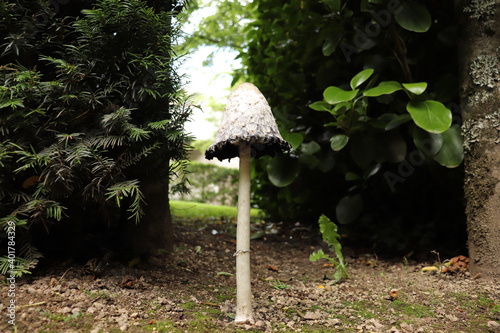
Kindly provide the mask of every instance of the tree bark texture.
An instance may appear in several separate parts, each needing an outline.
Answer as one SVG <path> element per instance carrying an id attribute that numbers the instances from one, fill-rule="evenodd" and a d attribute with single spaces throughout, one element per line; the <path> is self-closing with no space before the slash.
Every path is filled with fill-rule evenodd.
<path id="1" fill-rule="evenodd" d="M 458 45 L 460 70 L 460 95 L 463 120 L 462 131 L 464 138 L 464 155 L 465 171 L 464 188 L 466 203 L 468 242 L 470 261 L 470 270 L 473 275 L 480 273 L 485 277 L 500 278 L 500 110 L 500 1 L 465 0 L 456 2 L 457 15 L 459 19 L 459 34 Z"/>

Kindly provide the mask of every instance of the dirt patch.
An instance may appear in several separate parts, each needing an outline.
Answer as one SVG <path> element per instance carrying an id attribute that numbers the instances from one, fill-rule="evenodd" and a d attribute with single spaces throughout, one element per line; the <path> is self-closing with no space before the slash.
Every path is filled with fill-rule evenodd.
<path id="1" fill-rule="evenodd" d="M 87 265 L 54 266 L 16 281 L 16 316 L 17 332 L 229 332 L 248 330 L 258 332 L 500 332 L 500 289 L 498 281 L 474 279 L 467 273 L 449 275 L 421 272 L 421 268 L 434 263 L 410 261 L 378 259 L 375 255 L 345 251 L 350 279 L 338 284 L 329 279 L 334 270 L 325 261 L 309 262 L 309 254 L 326 246 L 315 233 L 301 228 L 287 231 L 261 226 L 260 231 L 266 231 L 267 236 L 252 240 L 252 270 L 255 325 L 235 326 L 233 322 L 235 302 L 234 251 L 234 223 L 215 222 L 210 224 L 200 223 L 176 224 L 177 241 L 174 253 L 170 255 L 158 255 L 147 263 L 135 259 L 126 265 L 111 260 L 97 277 L 91 274 Z M 5 333 L 12 329 L 5 316 L 9 299 L 2 296 L 0 306 L 3 315 L 0 330 Z M 8 286 L 2 285 L 2 295 L 7 295 Z"/>

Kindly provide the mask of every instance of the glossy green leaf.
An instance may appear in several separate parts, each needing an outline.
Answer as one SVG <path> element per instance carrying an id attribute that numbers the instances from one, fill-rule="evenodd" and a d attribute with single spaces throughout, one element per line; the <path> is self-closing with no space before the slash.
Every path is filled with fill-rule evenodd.
<path id="1" fill-rule="evenodd" d="M 303 139 L 303 135 L 299 133 L 293 133 L 286 131 L 280 131 L 281 134 L 284 140 L 288 142 L 292 147 L 293 149 L 297 149 L 300 144 L 302 143 Z"/>
<path id="2" fill-rule="evenodd" d="M 310 108 L 316 111 L 328 111 L 328 112 L 332 109 L 331 105 L 323 101 L 319 101 L 317 102 L 316 102 L 309 104 L 309 108 Z"/>
<path id="3" fill-rule="evenodd" d="M 343 103 L 338 103 L 330 112 L 334 115 L 339 115 L 343 114 L 351 107 L 351 103 L 349 102 L 341 102 Z"/>
<path id="4" fill-rule="evenodd" d="M 395 92 L 403 89 L 400 83 L 399 83 L 395 81 L 383 81 L 377 86 L 370 89 L 364 91 L 362 95 L 369 97 L 375 97 L 387 94 L 391 94 Z"/>
<path id="5" fill-rule="evenodd" d="M 300 147 L 303 154 L 311 155 L 317 152 L 321 149 L 320 145 L 316 142 L 314 141 L 313 141 L 306 143 L 302 143 Z"/>
<path id="6" fill-rule="evenodd" d="M 339 151 L 343 148 L 345 147 L 349 140 L 349 137 L 343 134 L 335 134 L 337 135 L 333 135 L 331 139 L 331 148 L 335 151 Z"/>
<path id="7" fill-rule="evenodd" d="M 300 164 L 297 158 L 293 158 L 288 155 L 281 155 L 270 159 L 267 165 L 268 177 L 272 184 L 278 187 L 284 187 L 290 185 L 297 177 L 299 173 L 300 169 Z"/>
<path id="8" fill-rule="evenodd" d="M 453 125 L 447 130 L 441 134 L 443 139 L 443 143 L 441 148 L 434 158 L 440 165 L 450 168 L 453 168 L 458 166 L 462 163 L 464 155 L 463 152 L 463 139 L 459 125 Z"/>
<path id="9" fill-rule="evenodd" d="M 404 83 L 402 84 L 405 89 L 416 95 L 420 95 L 421 94 L 425 91 L 427 87 L 427 83 L 425 82 L 420 82 L 418 83 Z"/>
<path id="10" fill-rule="evenodd" d="M 342 198 L 337 205 L 336 210 L 336 216 L 339 223 L 343 224 L 347 224 L 352 222 L 356 220 L 361 213 L 363 208 L 363 200 L 360 194 L 355 194 L 353 195 L 348 195 Z"/>
<path id="11" fill-rule="evenodd" d="M 398 24 L 405 29 L 410 31 L 422 33 L 428 31 L 432 23 L 431 15 L 430 14 L 426 7 L 414 1 L 412 2 L 406 2 L 406 1 L 402 3 L 402 9 L 398 11 L 395 15 L 395 19 Z"/>
<path id="12" fill-rule="evenodd" d="M 327 57 L 334 53 L 340 41 L 340 39 L 332 39 L 328 38 L 323 42 L 322 51 L 323 55 Z"/>
<path id="13" fill-rule="evenodd" d="M 356 95 L 358 92 L 358 90 L 348 91 L 346 91 L 340 88 L 333 86 L 326 88 L 323 94 L 325 101 L 330 104 L 335 104 L 352 100 Z"/>
<path id="14" fill-rule="evenodd" d="M 441 133 L 445 131 L 450 127 L 452 120 L 452 115 L 450 110 L 445 107 L 442 103 L 432 100 L 420 101 L 412 100 L 407 105 L 407 110 L 410 114 L 416 125 L 429 132 L 434 133 Z"/>
<path id="15" fill-rule="evenodd" d="M 369 79 L 369 77 L 373 74 L 374 70 L 372 69 L 365 69 L 357 74 L 353 77 L 350 83 L 350 85 L 353 90 L 355 89 Z"/>
<path id="16" fill-rule="evenodd" d="M 443 144 L 443 138 L 442 134 L 430 133 L 416 126 L 413 132 L 413 140 L 416 146 L 424 155 L 429 157 L 433 157 L 440 151 Z"/>
<path id="17" fill-rule="evenodd" d="M 393 129 L 411 120 L 412 119 L 410 114 L 406 113 L 405 114 L 399 115 L 390 120 L 385 127 L 385 131 L 388 131 Z"/>
<path id="18" fill-rule="evenodd" d="M 376 174 L 380 169 L 382 165 L 381 163 L 377 163 L 373 165 L 372 165 L 366 169 L 364 173 L 363 174 L 363 178 L 366 179 L 367 179 Z"/>

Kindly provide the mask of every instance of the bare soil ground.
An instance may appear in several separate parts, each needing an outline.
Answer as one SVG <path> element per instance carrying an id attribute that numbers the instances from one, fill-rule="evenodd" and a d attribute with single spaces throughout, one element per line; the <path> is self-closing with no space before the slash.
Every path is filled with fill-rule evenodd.
<path id="1" fill-rule="evenodd" d="M 500 332 L 500 287 L 497 281 L 471 277 L 467 272 L 453 275 L 420 272 L 423 267 L 434 263 L 399 259 L 380 259 L 374 255 L 345 250 L 350 278 L 336 285 L 330 278 L 334 269 L 325 261 L 309 262 L 309 254 L 326 246 L 315 233 L 299 228 L 293 230 L 267 229 L 267 236 L 252 240 L 252 270 L 255 325 L 237 325 L 233 324 L 235 301 L 234 250 L 233 223 L 211 222 L 178 223 L 176 227 L 176 247 L 173 254 L 159 254 L 147 262 L 135 260 L 126 265 L 111 259 L 98 277 L 91 273 L 89 266 L 75 265 L 53 265 L 16 281 L 16 327 L 11 326 L 6 316 L 9 299 L 6 295 L 8 286 L 2 284 L 0 302 L 1 317 L 0 331 L 35 332 L 235 332 L 239 331 L 266 332 Z"/>

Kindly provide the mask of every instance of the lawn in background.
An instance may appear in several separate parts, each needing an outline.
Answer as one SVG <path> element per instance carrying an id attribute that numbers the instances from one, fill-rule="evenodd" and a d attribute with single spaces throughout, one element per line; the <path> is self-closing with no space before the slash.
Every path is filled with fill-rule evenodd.
<path id="1" fill-rule="evenodd" d="M 237 220 L 237 207 L 218 205 L 214 205 L 190 201 L 184 201 L 170 200 L 170 207 L 173 218 L 179 220 L 214 220 L 218 219 L 227 220 Z M 251 208 L 251 221 L 258 221 L 264 219 L 264 213 L 259 209 Z"/>

